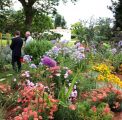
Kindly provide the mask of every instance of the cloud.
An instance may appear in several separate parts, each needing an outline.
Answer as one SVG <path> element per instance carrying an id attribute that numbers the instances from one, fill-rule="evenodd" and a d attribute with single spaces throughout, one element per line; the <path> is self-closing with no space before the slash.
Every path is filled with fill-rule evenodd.
<path id="1" fill-rule="evenodd" d="M 113 18 L 113 16 L 112 12 L 106 7 L 111 5 L 111 0 L 80 0 L 75 4 L 77 5 L 75 5 L 70 2 L 68 2 L 65 6 L 62 2 L 57 8 L 60 14 L 64 16 L 64 17 L 68 23 L 69 24 L 71 24 L 78 21 L 80 19 L 88 19 L 92 17 L 93 15 L 95 18 L 104 17 L 108 17 Z"/>

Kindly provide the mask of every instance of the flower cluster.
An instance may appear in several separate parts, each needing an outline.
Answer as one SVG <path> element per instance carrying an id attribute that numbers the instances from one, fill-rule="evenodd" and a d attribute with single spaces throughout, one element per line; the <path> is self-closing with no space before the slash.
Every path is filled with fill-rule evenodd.
<path id="1" fill-rule="evenodd" d="M 23 71 L 21 75 L 21 77 L 24 77 L 29 78 L 30 76 L 30 71 Z"/>
<path id="2" fill-rule="evenodd" d="M 16 120 L 27 120 L 31 119 L 36 120 L 42 120 L 44 118 L 50 119 L 50 120 L 54 118 L 53 116 L 54 112 L 56 112 L 58 109 L 58 104 L 59 100 L 55 99 L 50 95 L 47 95 L 49 94 L 45 92 L 45 86 L 41 83 L 34 87 L 26 86 L 25 85 L 24 89 L 21 90 L 19 94 L 18 103 L 21 104 L 21 108 L 18 110 L 17 110 L 19 114 L 13 119 Z"/>
<path id="3" fill-rule="evenodd" d="M 116 89 L 111 85 L 107 86 L 109 87 L 105 87 L 93 90 L 89 92 L 83 93 L 81 95 L 81 99 L 84 100 L 89 99 L 89 102 L 90 100 L 93 104 L 96 103 L 104 102 L 110 105 L 108 106 L 112 108 L 110 109 L 115 109 L 116 107 L 116 109 L 120 108 L 120 104 L 122 103 L 122 95 L 121 97 L 122 92 L 121 91 Z M 96 111 L 95 105 L 92 109 L 94 110 L 92 111 Z M 112 96 L 114 97 L 111 97 Z"/>
<path id="4" fill-rule="evenodd" d="M 23 57 L 23 61 L 28 63 L 32 61 L 32 56 L 28 55 L 24 55 Z"/>
<path id="5" fill-rule="evenodd" d="M 73 89 L 70 95 L 69 100 L 70 102 L 75 103 L 77 99 L 78 94 L 77 90 L 77 86 L 75 85 L 74 85 Z"/>
<path id="6" fill-rule="evenodd" d="M 60 52 L 60 48 L 56 46 L 55 45 L 52 49 L 47 52 L 46 51 L 46 55 L 53 58 L 57 58 L 57 57 Z"/>
<path id="7" fill-rule="evenodd" d="M 102 74 L 110 74 L 111 71 L 109 67 L 105 64 L 99 64 L 95 66 L 93 66 L 93 70 L 94 70 L 101 73 Z"/>
<path id="8" fill-rule="evenodd" d="M 113 67 L 110 67 L 110 68 L 105 64 L 101 64 L 93 67 L 94 70 L 99 72 L 100 73 L 97 78 L 98 81 L 105 81 L 116 84 L 120 87 L 122 88 L 122 82 L 119 77 L 118 77 L 115 75 L 111 73 L 111 69 L 113 69 Z"/>
<path id="9" fill-rule="evenodd" d="M 55 66 L 56 67 L 51 67 L 46 69 L 52 74 L 49 74 L 49 79 L 50 77 L 53 81 L 53 78 L 55 83 L 57 83 L 58 81 L 59 83 L 58 78 L 60 79 L 61 77 L 60 84 L 59 84 L 60 86 L 62 82 L 63 85 L 65 82 L 66 87 L 65 90 L 66 88 L 66 94 L 68 90 L 71 85 L 72 79 L 70 78 L 73 72 L 67 67 L 63 67 Z M 76 101 L 78 93 L 77 92 L 77 88 L 76 83 L 73 87 L 73 88 L 69 97 L 69 101 L 73 103 Z M 56 80 L 56 82 L 55 81 L 55 77 L 58 77 Z M 60 87 L 61 86 L 57 87 L 60 88 Z"/>
<path id="10" fill-rule="evenodd" d="M 52 58 L 56 59 L 58 56 L 59 55 L 63 55 L 63 57 L 68 56 L 69 56 L 70 59 L 75 61 L 77 63 L 84 59 L 85 57 L 85 53 L 84 55 L 85 48 L 83 47 L 78 47 L 78 45 L 76 45 L 72 47 L 64 47 L 66 46 L 60 47 L 54 46 L 52 49 L 47 52 L 46 51 L 46 55 Z"/>
<path id="11" fill-rule="evenodd" d="M 49 57 L 45 56 L 41 59 L 42 64 L 45 65 L 49 67 L 53 67 L 57 66 L 57 65 L 56 61 Z"/>

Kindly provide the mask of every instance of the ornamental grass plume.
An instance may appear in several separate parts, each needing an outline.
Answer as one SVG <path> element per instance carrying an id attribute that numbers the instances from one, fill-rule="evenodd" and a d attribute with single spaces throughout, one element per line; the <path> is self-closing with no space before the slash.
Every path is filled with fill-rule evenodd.
<path id="1" fill-rule="evenodd" d="M 45 56 L 44 56 L 42 60 L 41 59 L 42 64 L 48 66 L 49 67 L 53 67 L 57 66 L 57 65 L 56 61 L 49 57 Z"/>

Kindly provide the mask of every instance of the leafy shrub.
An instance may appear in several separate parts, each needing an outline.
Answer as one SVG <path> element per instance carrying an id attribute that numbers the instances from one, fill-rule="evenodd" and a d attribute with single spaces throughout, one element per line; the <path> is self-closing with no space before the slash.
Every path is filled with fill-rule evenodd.
<path id="1" fill-rule="evenodd" d="M 117 53 L 119 54 L 115 54 L 113 57 L 112 59 L 111 57 L 111 60 L 113 64 L 113 67 L 114 65 L 115 69 L 119 69 L 118 68 L 122 62 L 122 53 Z"/>
<path id="2" fill-rule="evenodd" d="M 62 35 L 58 33 L 54 33 L 53 31 L 49 31 L 47 32 L 39 33 L 37 32 L 33 33 L 32 37 L 33 35 L 33 38 L 35 38 L 39 40 L 41 39 L 52 40 L 60 39 L 62 36 Z"/>
<path id="3" fill-rule="evenodd" d="M 7 47 L 0 48 L 0 69 L 2 69 L 3 68 L 5 64 L 11 63 L 11 51 L 9 46 L 5 46 Z"/>
<path id="4" fill-rule="evenodd" d="M 43 56 L 45 52 L 52 48 L 52 46 L 51 42 L 44 40 L 40 40 L 42 41 L 34 41 L 30 43 L 30 44 L 26 46 L 24 50 L 26 52 L 24 53 L 32 56 L 35 63 L 38 63 L 39 61 L 40 56 Z"/>
<path id="5" fill-rule="evenodd" d="M 111 111 L 110 113 L 110 109 L 108 105 L 109 104 L 103 103 L 102 102 L 97 106 L 91 106 L 89 102 L 88 101 L 84 101 L 78 104 L 78 108 L 76 109 L 78 109 L 78 113 L 80 117 L 80 120 L 85 120 L 83 119 L 90 120 L 111 120 L 112 118 L 113 117 Z"/>

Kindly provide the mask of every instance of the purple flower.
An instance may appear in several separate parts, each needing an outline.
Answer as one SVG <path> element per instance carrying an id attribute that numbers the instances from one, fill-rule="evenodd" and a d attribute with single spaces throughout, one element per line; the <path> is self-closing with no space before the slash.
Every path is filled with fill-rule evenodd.
<path id="1" fill-rule="evenodd" d="M 80 47 L 81 45 L 81 43 L 79 42 L 78 43 L 77 42 L 75 46 L 77 47 Z"/>
<path id="2" fill-rule="evenodd" d="M 51 43 L 54 44 L 56 43 L 56 40 L 51 40 Z"/>
<path id="3" fill-rule="evenodd" d="M 44 57 L 41 62 L 45 65 L 49 67 L 55 67 L 57 65 L 56 61 L 50 58 L 51 57 L 44 56 Z"/>

